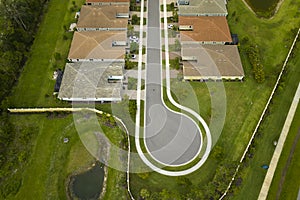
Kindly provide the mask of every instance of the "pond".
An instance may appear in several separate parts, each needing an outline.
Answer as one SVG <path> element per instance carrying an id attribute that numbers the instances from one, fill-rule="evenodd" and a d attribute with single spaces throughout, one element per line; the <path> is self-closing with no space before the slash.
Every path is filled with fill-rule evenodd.
<path id="1" fill-rule="evenodd" d="M 73 176 L 71 178 L 69 186 L 70 194 L 72 197 L 76 197 L 76 199 L 84 200 L 89 199 L 89 200 L 94 199 L 98 199 L 102 191 L 104 176 L 104 169 L 103 165 L 98 162 L 95 165 L 87 171 L 83 173 Z"/>
<path id="2" fill-rule="evenodd" d="M 253 10 L 253 11 L 262 16 L 271 17 L 269 16 L 273 15 L 277 5 L 279 1 L 280 0 L 246 0 L 249 5 Z"/>

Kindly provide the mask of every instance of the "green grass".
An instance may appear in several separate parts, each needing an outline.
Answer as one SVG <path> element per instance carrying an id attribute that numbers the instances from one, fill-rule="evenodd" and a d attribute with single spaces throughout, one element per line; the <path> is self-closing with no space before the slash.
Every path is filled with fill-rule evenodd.
<path id="1" fill-rule="evenodd" d="M 174 10 L 174 3 L 170 4 L 165 5 L 167 6 L 167 12 L 170 12 Z M 164 9 L 163 5 L 162 4 L 160 7 L 160 11 L 162 11 L 163 13 Z"/>
<path id="2" fill-rule="evenodd" d="M 211 184 L 221 176 L 215 174 L 221 165 L 236 165 L 246 147 L 266 103 L 290 46 L 295 36 L 291 30 L 299 27 L 300 18 L 294 17 L 297 12 L 297 5 L 299 1 L 295 2 L 290 0 L 285 0 L 278 14 L 272 20 L 258 19 L 248 10 L 242 2 L 234 0 L 228 3 L 229 14 L 228 19 L 231 32 L 239 35 L 240 40 L 244 37 L 248 37 L 251 44 L 257 44 L 260 51 L 265 73 L 267 78 L 263 84 L 259 84 L 254 80 L 251 67 L 243 46 L 240 46 L 240 53 L 246 76 L 244 82 L 224 82 L 226 94 L 226 100 L 218 93 L 218 83 L 207 82 L 211 89 L 209 92 L 205 83 L 195 82 L 190 82 L 183 83 L 176 80 L 171 80 L 172 91 L 175 95 L 180 103 L 191 108 L 200 110 L 201 115 L 209 125 L 212 132 L 213 138 L 218 148 L 214 148 L 210 157 L 204 165 L 198 170 L 192 174 L 187 176 L 197 188 L 197 190 L 209 196 L 220 197 L 215 192 L 223 193 L 232 176 L 225 176 L 218 186 Z M 299 71 L 296 67 L 298 62 L 299 56 L 293 62 L 288 65 L 289 70 L 285 75 L 283 88 L 277 96 L 273 103 L 274 107 L 268 117 L 264 122 L 261 136 L 256 141 L 257 145 L 255 149 L 254 158 L 248 162 L 249 167 L 244 167 L 240 176 L 243 179 L 241 188 L 234 189 L 234 199 L 256 199 L 266 171 L 261 168 L 261 165 L 268 163 L 272 155 L 274 148 L 272 143 L 278 136 L 283 124 L 291 99 L 295 91 L 295 87 L 298 83 Z M 174 183 L 174 179 L 153 172 L 145 181 L 137 175 L 132 175 L 131 182 L 134 194 L 137 196 L 141 188 L 147 188 L 149 191 L 158 192 L 165 188 L 171 191 L 177 190 L 178 186 Z M 222 130 L 218 131 L 218 122 L 222 120 L 222 102 L 227 101 L 225 109 L 226 118 L 224 126 Z M 191 96 L 191 91 L 195 94 L 196 98 Z M 234 11 L 236 16 L 231 16 Z M 296 51 L 295 55 L 300 55 Z M 217 97 L 212 99 L 210 96 Z M 213 190 L 211 194 L 209 190 Z"/>
<path id="3" fill-rule="evenodd" d="M 35 115 L 11 115 L 12 121 L 21 130 L 26 128 L 23 124 L 30 122 L 36 125 L 38 129 L 33 139 L 32 154 L 30 155 L 28 164 L 23 169 L 18 172 L 22 177 L 22 184 L 17 194 L 9 196 L 9 199 L 66 199 L 66 186 L 68 181 L 68 177 L 73 173 L 78 173 L 88 168 L 95 160 L 87 151 L 81 142 L 75 129 L 71 115 L 61 118 L 47 118 L 45 114 Z M 66 33 L 63 27 L 68 27 L 70 23 L 74 21 L 75 12 L 68 11 L 72 6 L 72 1 L 68 0 L 52 0 L 49 4 L 47 13 L 45 15 L 35 39 L 29 58 L 17 84 L 13 91 L 8 103 L 8 107 L 53 107 L 57 106 L 70 107 L 69 103 L 57 100 L 52 94 L 55 82 L 52 78 L 53 71 L 57 68 L 64 68 L 71 41 L 72 33 Z M 126 197 L 126 189 L 119 186 L 119 193 L 115 193 L 115 187 L 126 183 L 124 179 L 125 173 L 112 169 L 108 169 L 108 175 L 109 179 L 107 188 L 106 199 L 110 199 L 110 195 L 115 198 L 117 194 L 121 199 Z M 99 105 L 100 109 L 110 111 L 112 106 L 105 104 Z M 65 135 L 71 140 L 68 144 L 63 144 L 62 140 Z M 56 52 L 61 55 L 61 59 L 55 60 L 54 56 Z M 77 0 L 76 3 L 80 7 L 85 1 L 83 0 Z M 117 140 L 120 138 L 112 138 Z"/>
<path id="4" fill-rule="evenodd" d="M 252 159 L 247 159 L 245 164 L 247 167 L 242 171 L 240 176 L 244 179 L 243 184 L 235 198 L 238 199 L 242 196 L 247 195 L 251 199 L 256 199 L 260 190 L 266 171 L 261 169 L 261 165 L 265 164 L 269 164 L 274 151 L 273 141 L 278 139 L 282 129 L 284 122 L 292 101 L 294 95 L 299 82 L 300 71 L 297 67 L 300 63 L 300 56 L 291 58 L 288 64 L 286 72 L 285 72 L 280 85 L 273 99 L 268 112 L 259 129 L 258 134 L 251 149 L 251 153 L 254 155 Z M 300 51 L 298 46 L 293 55 L 299 55 Z M 298 44 L 299 47 L 299 41 Z"/>
<path id="5" fill-rule="evenodd" d="M 244 150 L 266 102 L 279 71 L 287 53 L 293 39 L 290 29 L 298 28 L 300 20 L 297 16 L 300 1 L 285 0 L 277 15 L 271 20 L 258 19 L 248 10 L 243 3 L 237 0 L 228 1 L 229 21 L 231 32 L 239 34 L 240 39 L 246 36 L 259 47 L 266 74 L 266 81 L 262 84 L 257 84 L 253 78 L 251 67 L 245 53 L 241 50 L 241 56 L 246 75 L 245 82 L 228 82 L 224 83 L 226 91 L 226 120 L 221 136 L 214 126 L 213 122 L 218 120 L 220 106 L 224 99 L 219 98 L 213 103 L 209 95 L 219 95 L 208 92 L 206 84 L 197 82 L 190 83 L 196 95 L 196 104 L 194 98 L 190 98 L 188 83 L 182 83 L 175 80 L 172 84 L 173 92 L 180 103 L 192 108 L 199 106 L 200 113 L 209 124 L 210 121 L 214 139 L 220 138 L 216 144 L 221 150 L 222 157 L 215 156 L 217 150 L 213 149 L 212 155 L 201 169 L 186 177 L 192 181 L 192 185 L 204 194 L 211 189 L 212 180 L 217 179 L 216 172 L 220 168 L 219 164 L 235 164 Z M 72 133 L 74 128 L 66 129 L 72 122 L 71 117 L 56 119 L 48 119 L 40 115 L 26 116 L 15 115 L 13 119 L 14 123 L 21 123 L 31 119 L 39 128 L 30 162 L 22 174 L 23 181 L 18 195 L 9 199 L 43 199 L 48 198 L 65 199 L 65 177 L 77 168 L 70 163 L 79 164 L 78 168 L 84 168 L 85 164 L 81 163 L 72 156 L 77 155 L 75 148 L 81 147 Z M 54 83 L 51 78 L 54 69 L 53 65 L 59 63 L 63 69 L 63 60 L 53 63 L 53 54 L 58 51 L 65 58 L 69 49 L 70 40 L 63 40 L 64 31 L 62 27 L 72 21 L 73 15 L 66 9 L 71 6 L 71 1 L 63 0 L 54 0 L 49 3 L 49 10 L 42 23 L 33 46 L 31 55 L 20 78 L 17 86 L 13 91 L 10 103 L 11 107 L 60 106 L 69 106 L 69 104 L 61 102 L 52 97 L 46 98 L 45 94 L 52 94 Z M 286 75 L 285 85 L 278 96 L 271 113 L 264 123 L 261 136 L 257 140 L 254 157 L 247 162 L 249 166 L 243 169 L 240 176 L 243 178 L 242 187 L 235 189 L 235 199 L 243 199 L 246 195 L 250 199 L 256 199 L 265 173 L 259 166 L 269 162 L 274 148 L 271 143 L 277 138 L 283 123 L 286 112 L 295 88 L 299 75 L 299 55 L 296 60 L 288 65 L 289 71 Z M 142 179 L 138 174 L 132 174 L 130 183 L 133 193 L 137 197 L 141 188 L 146 188 L 152 192 L 160 192 L 164 187 L 170 191 L 178 191 L 184 194 L 186 190 L 178 185 L 175 178 L 163 176 L 152 171 L 147 179 Z M 123 119 L 132 134 L 134 129 L 134 122 L 126 109 L 126 101 L 115 104 L 96 104 L 99 108 L 108 112 L 112 112 Z M 107 190 L 113 192 L 110 186 L 115 186 L 119 180 L 123 180 L 122 176 L 115 171 L 110 172 L 112 179 Z M 231 177 L 227 175 L 222 181 L 223 186 L 213 187 L 215 190 L 223 191 L 224 186 L 230 181 Z M 61 143 L 62 133 L 69 134 L 70 142 L 66 145 Z M 89 164 L 92 160 L 87 154 L 81 153 L 86 155 L 84 163 Z M 212 85 L 212 91 L 216 91 L 216 86 Z M 133 151 L 135 143 L 131 143 Z M 235 16 L 230 15 L 235 11 Z"/>
<path id="6" fill-rule="evenodd" d="M 46 114 L 32 115 L 12 115 L 11 117 L 14 124 L 21 124 L 30 121 L 39 126 L 39 131 L 36 135 L 36 141 L 33 147 L 33 151 L 28 164 L 22 174 L 22 184 L 18 193 L 14 196 L 10 196 L 10 199 L 66 199 L 66 188 L 68 184 L 68 179 L 72 174 L 76 174 L 84 171 L 95 162 L 95 159 L 87 150 L 80 139 L 76 129 L 75 130 L 73 115 L 67 115 L 64 117 L 46 117 Z M 120 199 L 126 199 L 127 191 L 122 185 L 126 183 L 125 177 L 125 173 L 109 168 L 108 173 L 107 190 L 105 194 L 105 199 L 115 199 L 117 196 Z M 103 124 L 102 129 L 106 133 L 108 138 L 114 143 L 118 143 L 123 140 L 124 136 L 123 131 L 117 128 L 109 128 L 104 125 Z M 117 152 L 111 152 L 112 162 L 119 162 Z M 69 143 L 65 144 L 63 142 L 64 137 L 69 138 Z"/>
<path id="7" fill-rule="evenodd" d="M 124 172 L 123 171 L 119 171 L 110 167 L 108 167 L 108 172 L 107 187 L 104 199 L 110 200 L 111 199 L 126 199 L 127 195 L 127 191 L 125 187 L 122 187 L 125 185 L 126 181 L 126 177 Z M 111 128 L 106 126 L 102 126 L 103 131 L 105 132 L 108 139 L 114 144 L 121 149 L 125 149 L 128 148 L 122 145 L 125 145 L 120 142 L 122 141 L 127 140 L 127 136 L 125 134 L 121 129 L 117 128 Z M 128 162 L 124 161 L 121 161 L 121 155 L 120 151 L 111 150 L 110 153 L 110 158 L 109 165 L 114 167 L 119 166 L 123 166 Z"/>
<path id="8" fill-rule="evenodd" d="M 137 80 L 136 78 L 128 77 L 128 90 L 137 90 Z M 142 91 L 145 87 L 145 83 L 143 82 L 145 82 L 142 78 L 141 85 L 141 89 Z"/>
<path id="9" fill-rule="evenodd" d="M 299 134 L 300 114 L 300 106 L 298 106 L 292 123 L 287 137 L 285 142 L 284 147 L 279 160 L 268 195 L 268 199 L 275 199 L 278 191 L 279 185 L 284 169 L 287 164 L 288 158 L 290 155 L 291 149 L 296 138 L 296 135 Z M 278 199 L 296 199 L 297 197 L 300 185 L 300 181 L 298 177 L 299 176 L 300 162 L 300 146 L 298 142 L 293 155 L 292 156 L 291 164 L 287 167 L 287 171 L 285 179 L 283 183 L 281 194 Z"/>
<path id="10" fill-rule="evenodd" d="M 48 198 L 57 199 L 66 198 L 65 180 L 70 172 L 70 167 L 75 167 L 68 164 L 69 159 L 73 164 L 75 159 L 78 164 L 80 159 L 81 165 L 76 168 L 80 167 L 84 164 L 85 166 L 94 160 L 88 156 L 79 158 L 77 155 L 71 154 L 75 157 L 68 157 L 69 153 L 72 148 L 81 148 L 81 150 L 86 151 L 85 148 L 77 144 L 78 139 L 79 139 L 74 126 L 72 116 L 67 116 L 64 118 L 47 118 L 45 114 L 40 115 L 11 115 L 12 120 L 15 124 L 26 123 L 27 121 L 31 121 L 39 126 L 39 131 L 36 136 L 36 142 L 33 146 L 33 152 L 31 156 L 28 165 L 22 174 L 23 181 L 19 191 L 16 195 L 9 198 L 10 199 L 50 199 Z M 70 142 L 66 144 L 63 143 L 63 138 L 68 136 Z"/>
<path id="11" fill-rule="evenodd" d="M 63 27 L 64 25 L 68 27 L 74 20 L 75 13 L 69 10 L 72 6 L 72 1 L 68 0 L 54 0 L 49 2 L 48 9 L 40 26 L 31 50 L 29 58 L 18 81 L 18 86 L 13 89 L 9 104 L 11 107 L 54 106 L 58 106 L 60 105 L 67 106 L 68 103 L 61 102 L 54 97 L 52 97 L 55 82 L 52 77 L 54 70 L 58 68 L 64 68 L 65 62 L 70 47 L 72 33 L 67 33 L 65 31 Z M 62 59 L 58 61 L 55 61 L 54 57 L 55 51 L 61 54 Z M 81 6 L 84 2 L 84 0 L 76 0 L 76 5 Z M 66 40 L 62 37 L 67 34 L 69 39 Z M 46 97 L 47 94 L 51 97 Z"/>

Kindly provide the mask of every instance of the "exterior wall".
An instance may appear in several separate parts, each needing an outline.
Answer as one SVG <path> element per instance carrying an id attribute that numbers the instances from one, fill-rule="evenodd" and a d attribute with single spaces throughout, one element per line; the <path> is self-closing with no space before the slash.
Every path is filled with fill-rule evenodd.
<path id="1" fill-rule="evenodd" d="M 89 58 L 85 59 L 80 59 L 72 58 L 68 58 L 68 61 L 71 62 L 97 62 L 101 61 L 108 62 L 122 62 L 125 60 L 123 59 L 92 59 L 94 58 L 87 59 Z"/>
<path id="2" fill-rule="evenodd" d="M 105 102 L 117 102 L 122 101 L 122 98 L 121 97 L 117 98 L 66 98 L 62 97 L 64 98 L 58 98 L 65 101 L 90 101 Z"/>
<path id="3" fill-rule="evenodd" d="M 201 45 L 205 44 L 218 45 L 226 45 L 224 44 L 228 41 L 182 41 L 181 44 L 196 44 Z"/>
<path id="4" fill-rule="evenodd" d="M 223 76 L 219 77 L 215 76 L 184 76 L 186 75 L 183 76 L 184 80 L 197 81 L 199 81 L 214 80 L 241 80 L 239 81 L 243 80 L 243 76 Z"/>
<path id="5" fill-rule="evenodd" d="M 183 14 L 179 12 L 178 15 L 183 16 L 225 16 L 225 17 L 229 14 L 227 13 L 183 13 Z"/>
<path id="6" fill-rule="evenodd" d="M 111 5 L 128 5 L 129 7 L 129 2 L 93 2 L 89 3 L 86 3 L 86 5 L 98 6 Z"/>
<path id="7" fill-rule="evenodd" d="M 78 32 L 85 31 L 125 31 L 128 29 L 126 28 L 78 28 L 77 26 L 77 30 Z"/>

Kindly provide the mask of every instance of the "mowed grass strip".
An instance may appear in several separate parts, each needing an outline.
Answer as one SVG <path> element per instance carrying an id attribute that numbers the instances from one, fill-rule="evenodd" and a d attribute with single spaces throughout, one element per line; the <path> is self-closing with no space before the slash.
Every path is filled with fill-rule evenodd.
<path id="1" fill-rule="evenodd" d="M 300 123 L 300 107 L 299 104 L 297 109 L 286 140 L 284 146 L 283 150 L 278 163 L 269 192 L 267 199 L 271 200 L 276 198 L 278 194 L 280 182 L 282 181 L 282 189 L 279 199 L 296 199 L 299 191 L 300 183 L 299 175 L 300 163 L 300 142 L 298 141 L 294 150 L 293 154 L 291 154 L 291 150 L 295 142 L 296 137 L 299 133 Z M 287 170 L 284 180 L 283 181 L 282 177 L 284 170 Z M 290 155 L 291 157 L 291 162 L 287 165 Z"/>

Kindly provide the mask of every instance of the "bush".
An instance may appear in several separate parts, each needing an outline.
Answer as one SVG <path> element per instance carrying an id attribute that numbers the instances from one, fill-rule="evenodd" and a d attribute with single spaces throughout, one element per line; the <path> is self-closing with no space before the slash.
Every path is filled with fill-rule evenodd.
<path id="1" fill-rule="evenodd" d="M 250 62 L 252 66 L 254 77 L 257 82 L 260 83 L 264 82 L 265 78 L 265 74 L 263 68 L 263 64 L 262 66 L 261 61 L 259 57 L 259 51 L 257 45 L 250 45 L 247 49 L 246 51 Z"/>
<path id="2" fill-rule="evenodd" d="M 139 25 L 140 21 L 140 19 L 135 13 L 133 16 L 132 14 L 131 24 L 134 25 Z"/>

